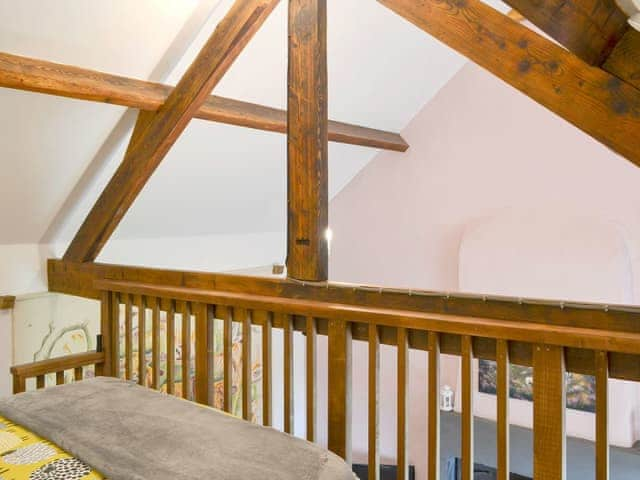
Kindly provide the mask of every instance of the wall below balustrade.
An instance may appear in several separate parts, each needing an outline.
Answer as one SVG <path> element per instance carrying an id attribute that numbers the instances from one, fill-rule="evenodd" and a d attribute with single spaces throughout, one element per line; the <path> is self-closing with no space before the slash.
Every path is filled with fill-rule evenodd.
<path id="1" fill-rule="evenodd" d="M 12 346 L 13 341 L 12 324 L 12 310 L 0 310 L 0 398 L 1 398 L 10 394 L 12 386 L 11 377 L 9 373 L 9 368 L 12 362 Z"/>
<path id="2" fill-rule="evenodd" d="M 418 114 L 402 133 L 412 148 L 405 154 L 382 152 L 331 201 L 330 222 L 333 232 L 330 272 L 332 280 L 377 285 L 451 291 L 459 290 L 459 248 L 464 232 L 470 226 L 509 211 L 532 212 L 541 217 L 552 213 L 556 216 L 585 217 L 616 225 L 627 239 L 630 277 L 629 300 L 640 304 L 640 256 L 638 250 L 640 243 L 640 170 L 545 109 L 473 64 L 467 64 Z M 417 353 L 409 374 L 411 384 L 409 458 L 421 473 L 425 467 L 426 438 L 425 357 Z M 395 353 L 392 348 L 382 354 L 383 399 L 382 404 L 382 455 L 388 459 L 395 459 Z M 361 458 L 366 450 L 366 410 L 354 409 L 354 435 L 356 456 Z M 456 387 L 458 372 L 456 361 L 444 360 L 443 381 Z M 608 292 L 584 288 L 575 300 L 607 301 Z M 366 371 L 366 348 L 354 351 L 355 371 Z M 354 392 L 366 398 L 366 375 L 354 377 Z M 492 291 L 491 266 L 487 265 L 486 293 Z M 576 236 L 573 240 L 587 244 L 597 243 L 599 239 Z M 590 258 L 581 258 L 586 266 Z"/>

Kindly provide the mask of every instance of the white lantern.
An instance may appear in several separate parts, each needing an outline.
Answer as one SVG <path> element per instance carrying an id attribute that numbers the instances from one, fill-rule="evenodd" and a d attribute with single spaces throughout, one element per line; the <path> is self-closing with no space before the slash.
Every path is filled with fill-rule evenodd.
<path id="1" fill-rule="evenodd" d="M 449 385 L 445 385 L 442 389 L 440 393 L 440 409 L 443 411 L 449 412 L 454 410 L 454 392 Z"/>

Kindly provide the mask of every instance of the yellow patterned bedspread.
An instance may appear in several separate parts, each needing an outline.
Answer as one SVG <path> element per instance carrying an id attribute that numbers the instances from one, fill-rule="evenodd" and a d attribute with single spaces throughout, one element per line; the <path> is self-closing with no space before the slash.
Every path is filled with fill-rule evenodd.
<path id="1" fill-rule="evenodd" d="M 104 477 L 79 460 L 73 457 L 55 445 L 0 416 L 0 480 L 100 480 Z"/>

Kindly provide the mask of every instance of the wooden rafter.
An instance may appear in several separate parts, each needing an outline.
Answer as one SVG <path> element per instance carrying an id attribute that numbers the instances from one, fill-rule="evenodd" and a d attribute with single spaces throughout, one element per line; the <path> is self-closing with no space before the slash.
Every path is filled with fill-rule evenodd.
<path id="1" fill-rule="evenodd" d="M 328 150 L 327 87 L 327 24 L 326 0 L 289 0 L 289 56 L 288 79 L 288 237 L 287 264 L 289 277 L 309 281 L 326 281 L 328 277 L 328 252 L 326 234 L 328 226 Z"/>
<path id="2" fill-rule="evenodd" d="M 147 111 L 157 111 L 167 100 L 174 87 L 170 86 L 31 58 L 0 53 L 0 87 L 30 91 L 59 96 L 125 106 Z M 194 118 L 262 130 L 286 133 L 287 125 L 287 116 L 286 111 L 242 101 L 211 95 L 196 112 Z M 408 149 L 408 145 L 399 134 L 335 121 L 329 121 L 329 140 L 337 142 L 403 152 Z"/>
<path id="3" fill-rule="evenodd" d="M 459 52 L 604 144 L 636 164 L 640 166 L 640 90 L 603 70 L 589 65 L 560 46 L 514 21 L 478 0 L 467 0 L 463 2 L 432 0 L 377 0 L 423 30 Z"/>
<path id="4" fill-rule="evenodd" d="M 618 6 L 614 0 L 505 0 L 507 4 L 514 8 L 528 20 L 586 62 L 592 65 L 600 65 L 627 30 L 627 16 Z"/>
<path id="5" fill-rule="evenodd" d="M 630 28 L 616 45 L 614 49 L 604 63 L 602 68 L 619 78 L 639 89 L 640 89 L 640 32 Z"/>
<path id="6" fill-rule="evenodd" d="M 72 241 L 65 255 L 65 259 L 85 262 L 94 260 L 152 174 L 196 113 L 209 96 L 213 88 L 221 79 L 249 41 L 277 4 L 279 0 L 237 0 L 211 36 L 193 63 L 164 103 L 155 113 L 141 112 L 124 159 Z"/>

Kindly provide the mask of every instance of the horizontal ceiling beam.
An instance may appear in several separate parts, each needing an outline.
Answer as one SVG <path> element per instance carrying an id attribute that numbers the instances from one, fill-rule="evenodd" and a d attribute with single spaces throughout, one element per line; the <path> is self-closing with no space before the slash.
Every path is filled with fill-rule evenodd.
<path id="1" fill-rule="evenodd" d="M 174 87 L 156 83 L 35 59 L 0 52 L 0 87 L 4 87 L 78 99 L 125 106 L 147 111 L 157 111 L 166 101 Z M 262 130 L 285 133 L 287 129 L 287 112 L 283 110 L 213 95 L 212 94 L 195 114 L 195 118 Z M 329 141 L 401 152 L 406 151 L 409 146 L 399 134 L 335 121 L 329 121 Z"/>
<path id="2" fill-rule="evenodd" d="M 479 0 L 467 0 L 453 4 L 436 0 L 377 0 L 421 29 L 449 46 L 599 141 L 635 164 L 640 166 L 640 90 L 603 70 L 589 65 L 557 44 L 500 13 Z M 531 132 L 532 141 L 536 141 L 535 132 Z"/>
<path id="3" fill-rule="evenodd" d="M 628 29 L 627 16 L 620 8 L 614 0 L 505 0 L 506 3 L 518 11 L 528 20 L 586 62 L 592 65 L 600 65 L 608 55 L 618 41 Z"/>

